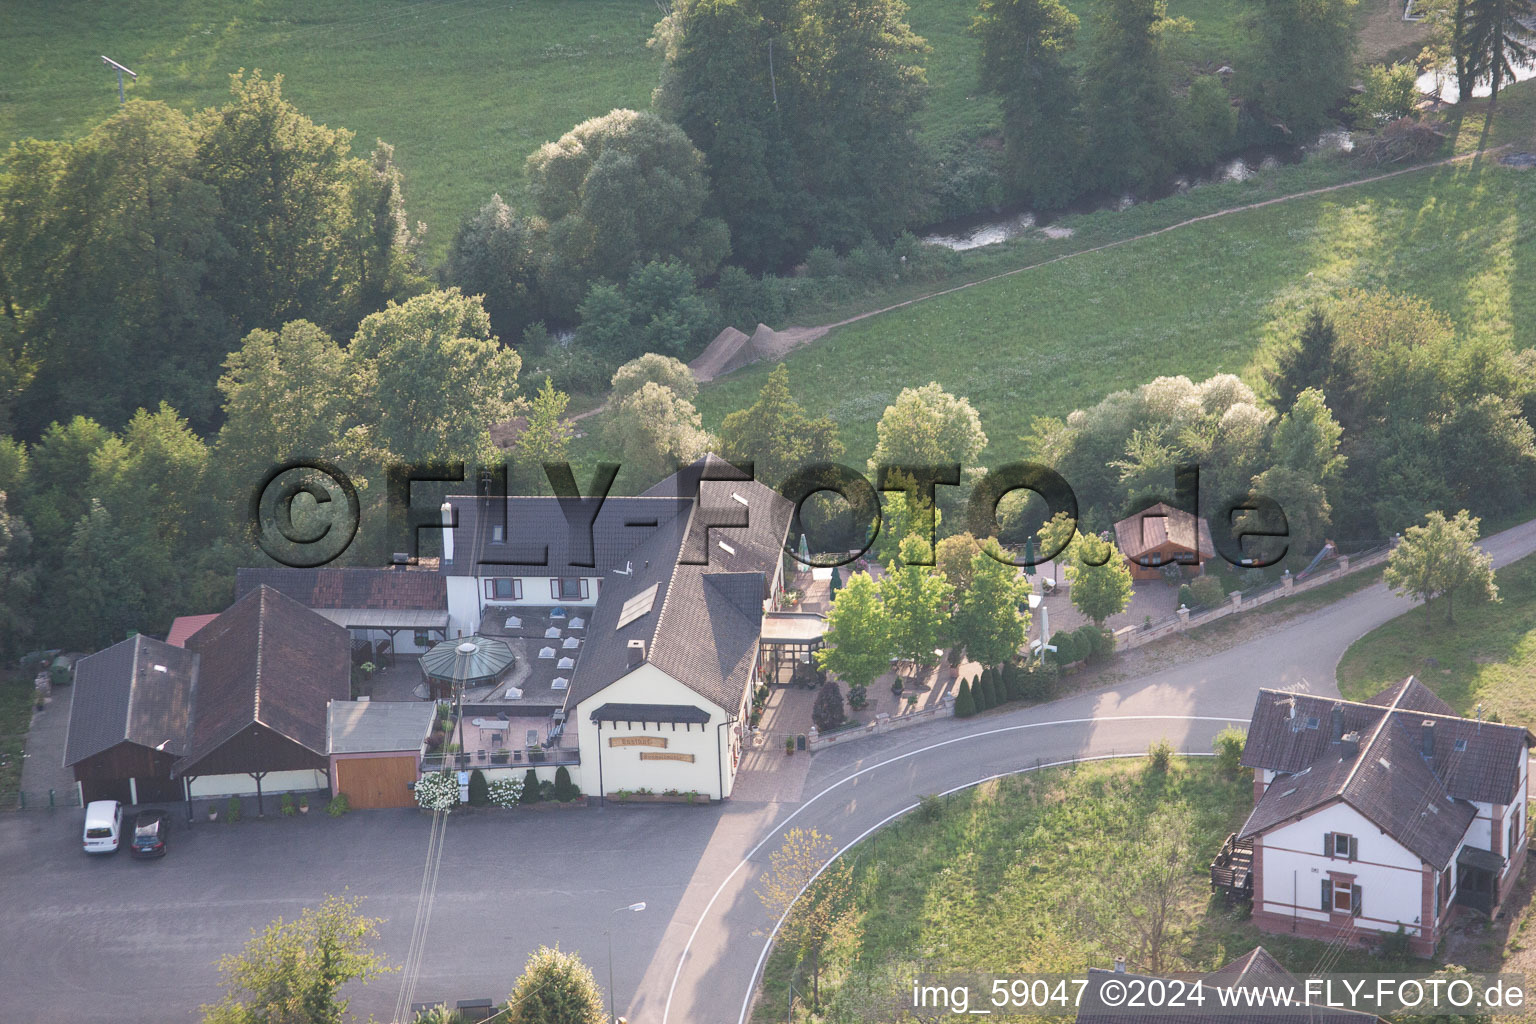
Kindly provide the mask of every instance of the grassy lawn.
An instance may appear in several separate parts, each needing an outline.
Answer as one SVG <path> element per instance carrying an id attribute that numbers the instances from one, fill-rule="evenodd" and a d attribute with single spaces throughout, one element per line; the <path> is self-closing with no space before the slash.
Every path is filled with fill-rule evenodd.
<path id="1" fill-rule="evenodd" d="M 355 147 L 366 153 L 377 137 L 393 144 L 405 176 L 409 214 L 429 225 L 428 244 L 440 255 L 462 216 L 498 190 L 513 201 L 520 194 L 524 157 L 582 120 L 621 106 L 647 106 L 660 69 L 660 56 L 645 45 L 659 12 L 652 0 L 442 0 L 337 0 L 319 5 L 298 0 L 202 0 L 128 0 L 112 5 L 56 5 L 7 0 L 0 7 L 10 59 L 0 94 L 0 139 L 73 137 L 111 113 L 116 103 L 115 78 L 98 57 L 106 53 L 140 74 L 130 94 L 191 110 L 227 100 L 227 75 L 243 67 L 285 74 L 285 94 L 315 120 L 355 131 Z"/>
<path id="2" fill-rule="evenodd" d="M 362 151 L 378 137 L 393 144 L 404 172 L 410 216 L 427 222 L 429 258 L 440 257 L 460 218 L 497 190 L 514 203 L 522 194 L 522 162 L 529 152 L 583 120 L 621 106 L 646 107 L 660 71 L 660 54 L 645 45 L 659 12 L 653 0 L 440 0 L 338 0 L 319 6 L 294 0 L 206 0 L 126 0 L 114 5 L 59 5 L 0 0 L 10 59 L 0 90 L 0 140 L 74 137 L 111 113 L 116 101 L 115 77 L 98 59 L 103 52 L 139 72 L 129 94 L 190 110 L 225 101 L 228 74 L 242 68 L 285 74 L 287 95 L 317 121 L 351 128 Z M 931 90 L 919 126 L 937 147 L 951 140 L 973 140 L 996 129 L 998 102 L 977 89 L 978 43 L 969 31 L 975 4 L 948 0 L 910 0 L 909 22 L 933 47 L 925 62 Z M 1227 0 L 1171 0 L 1169 14 L 1191 18 L 1195 29 L 1178 40 L 1181 60 L 1209 65 L 1232 61 L 1238 46 L 1238 5 Z M 1072 0 L 1084 26 L 1081 50 L 1091 46 L 1093 0 Z"/>
<path id="3" fill-rule="evenodd" d="M 795 394 L 814 413 L 831 414 L 840 425 L 851 465 L 861 464 L 873 448 L 875 422 L 902 387 L 933 380 L 974 403 L 992 442 L 982 461 L 997 464 L 1021 455 L 1019 439 L 1035 416 L 1060 415 L 1161 374 L 1249 373 L 1266 342 L 1298 320 L 1311 300 L 1349 287 L 1386 288 L 1420 295 L 1451 316 L 1466 334 L 1485 333 L 1517 346 L 1536 345 L 1536 294 L 1514 285 L 1536 269 L 1536 192 L 1530 175 L 1482 161 L 1411 173 L 1385 181 L 1233 215 L 1066 260 L 851 324 L 792 354 L 787 361 Z M 1216 186 L 1121 213 L 1099 213 L 1075 220 L 1076 236 L 1064 241 L 1029 239 L 995 249 L 980 266 L 1023 265 L 1157 228 L 1217 207 L 1260 200 L 1273 184 Z M 706 426 L 717 426 L 726 413 L 750 403 L 771 367 L 760 364 L 711 385 L 699 397 Z M 1287 182 L 1339 173 L 1335 161 L 1285 168 Z"/>
<path id="4" fill-rule="evenodd" d="M 0 674 L 0 809 L 10 810 L 13 806 L 14 795 L 20 788 L 25 740 L 30 724 L 33 707 L 33 689 L 21 673 L 11 670 L 2 670 Z"/>
<path id="5" fill-rule="evenodd" d="M 1291 969 L 1305 975 L 1318 961 L 1323 944 L 1262 934 L 1208 893 L 1206 864 L 1251 808 L 1251 783 L 1223 778 L 1211 760 L 1174 758 L 1167 777 L 1148 776 L 1141 761 L 1098 762 L 997 780 L 941 800 L 898 821 L 851 852 L 855 913 L 851 933 L 830 956 L 823 978 L 823 1000 L 832 989 L 826 1019 L 887 1019 L 857 1012 L 857 1002 L 883 990 L 895 998 L 915 969 L 933 973 L 1039 971 L 1078 973 L 1090 966 L 1108 966 L 1116 954 L 1134 954 L 1095 928 L 1079 913 L 1083 893 L 1101 891 L 1123 865 L 1142 855 L 1144 829 L 1151 820 L 1166 815 L 1187 823 L 1189 872 L 1173 918 L 1177 969 L 1205 971 L 1261 943 Z M 781 947 L 769 957 L 756 1021 L 783 1020 L 794 956 Z M 1365 970 L 1365 954 L 1350 952 L 1338 970 Z M 807 989 L 809 980 L 796 974 L 796 991 Z"/>
<path id="6" fill-rule="evenodd" d="M 1472 606 L 1463 603 L 1456 606 L 1454 624 L 1445 624 L 1443 601 L 1432 604 L 1428 617 L 1421 606 L 1372 631 L 1350 647 L 1338 666 L 1338 683 L 1345 698 L 1361 699 L 1413 673 L 1460 713 L 1471 714 L 1479 702 L 1509 723 L 1536 723 L 1536 558 L 1526 558 L 1497 571 L 1501 603 Z"/>

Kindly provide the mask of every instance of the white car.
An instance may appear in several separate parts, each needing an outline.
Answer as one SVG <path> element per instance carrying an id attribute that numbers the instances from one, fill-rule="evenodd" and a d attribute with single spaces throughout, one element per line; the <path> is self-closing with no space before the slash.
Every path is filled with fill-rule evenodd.
<path id="1" fill-rule="evenodd" d="M 83 835 L 83 850 L 88 853 L 113 853 L 119 848 L 122 833 L 123 815 L 122 805 L 116 800 L 92 801 L 87 807 Z"/>

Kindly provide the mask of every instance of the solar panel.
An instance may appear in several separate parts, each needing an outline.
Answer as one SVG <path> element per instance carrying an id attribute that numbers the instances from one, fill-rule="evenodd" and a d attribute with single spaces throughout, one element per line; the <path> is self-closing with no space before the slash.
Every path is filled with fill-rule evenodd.
<path id="1" fill-rule="evenodd" d="M 632 597 L 625 602 L 621 609 L 616 629 L 622 628 L 641 617 L 647 614 L 652 610 L 659 588 L 659 584 L 653 584 Z"/>

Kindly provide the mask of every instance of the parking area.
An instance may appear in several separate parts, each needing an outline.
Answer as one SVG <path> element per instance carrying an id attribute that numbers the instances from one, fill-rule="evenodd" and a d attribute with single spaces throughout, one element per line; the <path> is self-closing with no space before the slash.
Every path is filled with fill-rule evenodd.
<path id="1" fill-rule="evenodd" d="M 364 898 L 363 912 L 385 918 L 377 946 L 394 965 L 405 960 L 423 873 L 430 819 L 419 811 L 367 811 L 336 818 L 318 815 L 187 826 L 176 814 L 166 858 L 140 861 L 127 854 L 87 855 L 80 846 L 83 809 L 0 814 L 0 926 L 11 939 L 0 965 L 5 1024 L 167 1024 L 197 1021 L 197 1007 L 221 997 L 215 963 L 222 954 L 238 952 L 254 930 L 345 890 Z M 696 820 L 721 814 L 719 808 L 659 807 L 543 813 L 455 812 L 449 824 L 417 1001 L 505 998 L 531 949 L 544 942 L 576 950 L 596 970 L 608 963 L 603 932 L 612 906 L 646 899 L 652 909 L 626 923 L 626 937 L 614 947 L 614 978 L 620 992 L 633 992 L 713 831 Z M 398 992 L 399 975 L 390 975 L 353 993 L 353 1013 L 388 1020 Z M 635 853 L 665 849 L 665 858 Z"/>

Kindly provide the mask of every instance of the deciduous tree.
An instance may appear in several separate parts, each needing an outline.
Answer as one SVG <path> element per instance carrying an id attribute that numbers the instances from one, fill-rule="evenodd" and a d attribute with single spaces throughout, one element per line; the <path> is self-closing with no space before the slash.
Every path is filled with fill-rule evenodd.
<path id="1" fill-rule="evenodd" d="M 928 542 L 915 534 L 909 534 L 900 545 L 900 563 L 891 561 L 879 585 L 880 596 L 890 620 L 891 648 L 896 655 L 927 667 L 937 663 L 936 652 L 949 637 L 953 588 L 931 565 L 932 557 Z"/>
<path id="2" fill-rule="evenodd" d="M 416 296 L 363 319 L 347 351 L 347 367 L 357 396 L 355 414 L 367 427 L 372 451 L 397 460 L 476 460 L 490 457 L 493 448 L 488 429 L 513 415 L 520 358 L 515 351 L 501 347 L 491 333 L 489 318 L 478 300 L 452 288 Z"/>
<path id="3" fill-rule="evenodd" d="M 1432 622 L 1429 605 L 1435 598 L 1445 597 L 1446 623 L 1453 622 L 1453 597 L 1460 591 L 1472 600 L 1499 601 L 1490 555 L 1476 545 L 1480 520 L 1461 510 L 1449 519 L 1440 511 L 1429 512 L 1423 525 L 1409 527 L 1389 557 L 1384 579 L 1393 592 L 1418 599 L 1425 603 L 1427 617 Z"/>
<path id="4" fill-rule="evenodd" d="M 1066 570 L 1073 605 L 1100 628 L 1109 617 L 1123 612 L 1132 598 L 1133 586 L 1131 572 L 1123 557 L 1114 544 L 1090 533 L 1079 537 L 1071 548 L 1072 558 Z"/>
<path id="5" fill-rule="evenodd" d="M 222 1002 L 203 1008 L 205 1024 L 338 1024 L 348 1018 L 349 999 L 341 997 L 340 988 L 351 982 L 364 982 L 392 970 L 384 957 L 372 948 L 382 919 L 364 917 L 358 912 L 359 898 L 348 896 L 328 896 L 320 907 L 304 909 L 295 921 L 277 920 L 250 940 L 241 954 L 224 956 L 218 964 L 228 992 Z"/>
<path id="6" fill-rule="evenodd" d="M 998 665 L 1014 657 L 1026 640 L 1029 620 L 1028 613 L 1019 609 L 1026 601 L 1031 588 L 1013 566 L 1005 563 L 984 550 L 979 550 L 973 555 L 968 585 L 959 591 L 953 629 L 955 644 L 963 644 L 970 657 L 984 665 Z M 1009 557 L 993 540 L 987 544 L 998 556 Z"/>
<path id="7" fill-rule="evenodd" d="M 856 573 L 839 590 L 828 612 L 825 645 L 814 654 L 821 669 L 834 673 L 851 687 L 868 687 L 879 676 L 888 670 L 892 649 L 889 615 L 881 600 L 879 589 L 868 573 Z"/>
<path id="8" fill-rule="evenodd" d="M 647 382 L 637 390 L 611 406 L 604 429 L 609 451 L 617 456 L 625 482 L 643 488 L 703 456 L 711 446 L 712 438 L 702 427 L 699 414 L 694 405 L 668 388 L 654 382 Z"/>
<path id="9" fill-rule="evenodd" d="M 753 461 L 757 478 L 776 487 L 795 471 L 815 463 L 835 462 L 844 451 L 835 422 L 828 417 L 810 418 L 792 396 L 787 367 L 780 363 L 769 375 L 752 406 L 726 415 L 719 432 L 723 456 L 731 461 Z"/>
<path id="10" fill-rule="evenodd" d="M 601 992 L 589 968 L 576 954 L 542 946 L 531 954 L 521 975 L 508 998 L 507 1024 L 605 1024 L 610 1018 L 605 1011 Z"/>
<path id="11" fill-rule="evenodd" d="M 812 1011 L 819 1010 L 819 983 L 824 950 L 834 940 L 848 936 L 853 923 L 852 880 L 845 862 L 839 861 L 827 867 L 838 850 L 835 842 L 815 829 L 790 828 L 780 849 L 771 854 L 768 867 L 761 877 L 756 892 L 772 925 L 779 926 L 779 942 L 797 953 L 800 960 L 808 965 L 811 977 Z"/>
<path id="12" fill-rule="evenodd" d="M 1036 206 L 1048 208 L 1074 196 L 1073 179 L 1080 156 L 1077 84 L 1070 58 L 1080 20 L 1057 0 L 982 0 L 972 30 L 981 40 L 980 76 L 983 87 L 1002 98 L 1003 132 L 1012 184 L 1017 195 Z"/>

